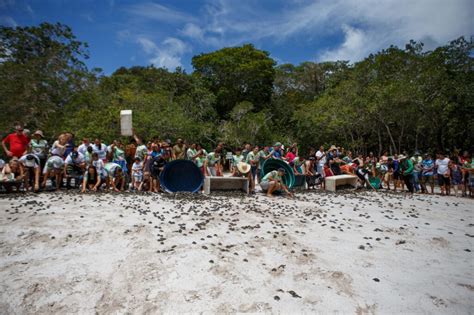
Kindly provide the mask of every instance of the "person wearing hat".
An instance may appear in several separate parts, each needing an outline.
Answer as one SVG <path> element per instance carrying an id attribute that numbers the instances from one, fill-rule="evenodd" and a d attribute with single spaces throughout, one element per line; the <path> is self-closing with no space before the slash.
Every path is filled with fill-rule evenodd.
<path id="1" fill-rule="evenodd" d="M 284 155 L 284 152 L 282 148 L 282 144 L 280 142 L 276 142 L 270 150 L 271 156 L 271 157 L 275 159 L 283 159 Z"/>
<path id="2" fill-rule="evenodd" d="M 42 131 L 40 130 L 36 130 L 34 134 L 33 132 L 33 137 L 30 141 L 29 146 L 31 148 L 31 152 L 36 155 L 39 159 L 40 161 L 41 169 L 43 168 L 46 162 L 47 158 L 48 146 L 48 142 L 44 139 L 44 135 Z"/>
<path id="3" fill-rule="evenodd" d="M 85 159 L 83 155 L 77 151 L 77 147 L 75 147 L 71 153 L 66 157 L 64 166 L 63 175 L 65 179 L 66 177 L 67 183 L 67 187 L 69 190 L 70 186 L 71 178 L 75 178 L 76 187 L 78 183 L 77 179 L 84 174 L 86 167 Z"/>
<path id="4" fill-rule="evenodd" d="M 284 183 L 283 182 L 283 177 L 286 173 L 284 169 L 282 168 L 277 169 L 279 170 L 275 170 L 268 173 L 263 177 L 261 183 L 260 181 L 260 185 L 263 191 L 266 192 L 267 197 L 273 197 L 273 193 L 276 191 L 280 190 L 284 190 L 288 195 L 292 197 L 293 195 L 288 189 Z"/>
<path id="5" fill-rule="evenodd" d="M 410 193 L 414 193 L 414 180 L 413 173 L 414 169 L 413 162 L 406 156 L 402 154 L 398 156 L 399 160 L 399 170 L 404 182 Z"/>
<path id="6" fill-rule="evenodd" d="M 62 177 L 64 166 L 64 161 L 60 156 L 54 155 L 47 160 L 45 165 L 43 169 L 43 180 L 42 187 L 45 188 L 46 186 L 47 179 L 51 178 L 55 178 L 56 190 L 59 190 L 60 187 L 62 182 Z"/>
<path id="7" fill-rule="evenodd" d="M 24 182 L 25 190 L 28 191 L 31 184 L 34 188 L 34 192 L 39 192 L 39 184 L 41 172 L 41 167 L 40 160 L 38 156 L 32 153 L 31 154 L 31 147 L 28 151 L 30 152 L 26 154 L 19 159 L 20 166 L 23 170 L 23 174 L 25 174 Z"/>
<path id="8" fill-rule="evenodd" d="M 18 122 L 15 126 L 15 131 L 7 136 L 2 140 L 2 146 L 5 153 L 10 158 L 14 157 L 19 158 L 27 153 L 27 149 L 30 142 L 30 139 L 25 135 L 23 131 L 24 131 L 23 126 Z"/>

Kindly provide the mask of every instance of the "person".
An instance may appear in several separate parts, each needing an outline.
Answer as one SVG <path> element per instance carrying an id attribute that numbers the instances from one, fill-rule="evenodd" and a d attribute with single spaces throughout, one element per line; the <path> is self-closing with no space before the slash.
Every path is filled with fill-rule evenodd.
<path id="1" fill-rule="evenodd" d="M 319 173 L 315 172 L 315 168 L 314 165 L 316 160 L 314 156 L 310 156 L 304 163 L 305 163 L 304 172 L 305 178 L 307 185 L 308 190 L 312 189 L 311 188 L 315 189 L 316 185 L 320 184 L 320 180 L 321 176 Z"/>
<path id="2" fill-rule="evenodd" d="M 178 138 L 176 144 L 173 146 L 172 151 L 172 159 L 175 160 L 181 160 L 185 159 L 186 155 L 186 147 L 183 140 L 184 139 Z"/>
<path id="3" fill-rule="evenodd" d="M 87 170 L 84 174 L 82 188 L 82 193 L 85 193 L 87 189 L 91 191 L 96 192 L 100 186 L 101 182 L 101 179 L 99 174 L 96 168 L 92 165 L 87 166 Z"/>
<path id="4" fill-rule="evenodd" d="M 450 179 L 454 190 L 454 194 L 457 198 L 458 196 L 458 190 L 460 191 L 462 196 L 463 188 L 463 176 L 461 168 L 454 160 L 451 160 L 449 165 L 451 178 Z"/>
<path id="5" fill-rule="evenodd" d="M 67 184 L 67 189 L 71 188 L 70 184 L 72 179 L 74 177 L 76 186 L 78 186 L 78 179 L 84 174 L 86 166 L 85 160 L 83 155 L 77 151 L 77 147 L 76 146 L 70 154 L 69 154 L 65 160 L 64 166 L 63 177 L 66 178 Z"/>
<path id="6" fill-rule="evenodd" d="M 462 193 L 462 197 L 466 196 L 468 191 L 469 191 L 469 170 L 470 158 L 469 153 L 468 151 L 464 151 L 462 155 L 463 156 L 459 156 L 459 164 L 461 168 L 463 180 Z"/>
<path id="7" fill-rule="evenodd" d="M 24 186 L 26 191 L 28 191 L 30 186 L 33 186 L 34 192 L 38 192 L 40 187 L 39 188 L 39 184 L 41 173 L 41 162 L 38 156 L 30 152 L 26 154 L 19 159 L 20 166 L 24 175 Z"/>
<path id="8" fill-rule="evenodd" d="M 128 174 L 128 170 L 127 163 L 125 156 L 125 152 L 121 141 L 119 140 L 115 140 L 108 149 L 109 159 L 107 160 L 111 160 L 111 161 L 120 165 L 124 173 L 124 174 Z"/>
<path id="9" fill-rule="evenodd" d="M 19 158 L 26 154 L 28 146 L 31 140 L 25 135 L 23 131 L 24 131 L 23 126 L 19 123 L 15 123 L 15 131 L 7 136 L 2 140 L 2 146 L 5 153 L 8 157 L 12 158 L 14 157 Z"/>
<path id="10" fill-rule="evenodd" d="M 422 158 L 419 151 L 415 151 L 414 155 L 411 159 L 414 169 L 413 168 L 413 173 L 414 187 L 416 192 L 420 191 L 421 190 L 420 179 L 422 169 L 422 165 L 421 164 L 423 159 Z"/>
<path id="11" fill-rule="evenodd" d="M 270 147 L 268 146 L 264 146 L 263 149 L 258 152 L 259 160 L 257 171 L 257 179 L 259 183 L 261 180 L 261 171 L 264 164 L 266 160 L 267 160 L 272 157 L 271 156 Z"/>
<path id="12" fill-rule="evenodd" d="M 67 138 L 65 134 L 60 134 L 57 140 L 53 142 L 53 144 L 51 147 L 51 154 L 54 155 L 61 157 L 63 159 L 65 158 L 64 154 L 65 154 L 67 146 Z"/>
<path id="13" fill-rule="evenodd" d="M 402 176 L 400 172 L 399 165 L 399 156 L 396 154 L 394 154 L 392 161 L 392 176 L 394 183 L 394 191 L 396 192 L 399 187 L 402 189 L 401 180 Z"/>
<path id="14" fill-rule="evenodd" d="M 293 161 L 297 156 L 297 151 L 298 151 L 296 146 L 292 146 L 288 152 L 287 153 L 285 157 L 286 161 L 291 165 Z"/>
<path id="15" fill-rule="evenodd" d="M 304 175 L 303 167 L 305 162 L 305 159 L 298 156 L 296 156 L 290 164 L 292 167 L 295 175 Z"/>
<path id="16" fill-rule="evenodd" d="M 252 150 L 247 155 L 245 162 L 249 164 L 251 167 L 252 185 L 250 188 L 251 192 L 255 190 L 255 183 L 257 172 L 258 171 L 260 158 L 258 154 L 259 150 L 259 146 L 255 145 Z"/>
<path id="17" fill-rule="evenodd" d="M 82 144 L 80 144 L 77 150 L 80 153 L 84 156 L 86 156 L 87 151 L 88 153 L 88 148 L 91 147 L 91 144 L 88 138 L 84 137 L 82 140 Z"/>
<path id="18" fill-rule="evenodd" d="M 111 186 L 113 190 L 117 192 L 123 191 L 125 186 L 125 180 L 123 172 L 121 168 L 118 164 L 111 162 L 107 163 L 106 163 L 104 168 L 107 174 L 106 183 L 107 190 L 109 190 Z"/>
<path id="19" fill-rule="evenodd" d="M 2 172 L 2 181 L 7 183 L 5 187 L 8 193 L 13 191 L 13 185 L 16 189 L 16 192 L 20 192 L 20 188 L 25 176 L 22 168 L 17 157 L 13 157 L 8 164 L 3 167 Z"/>
<path id="20" fill-rule="evenodd" d="M 42 187 L 45 188 L 46 186 L 47 179 L 52 178 L 54 179 L 54 182 L 56 186 L 56 190 L 59 190 L 61 186 L 62 181 L 62 177 L 64 166 L 64 161 L 60 156 L 56 155 L 52 155 L 47 161 L 43 170 L 43 180 Z"/>
<path id="21" fill-rule="evenodd" d="M 413 161 L 406 156 L 402 154 L 398 157 L 399 159 L 399 167 L 400 173 L 405 184 L 409 192 L 413 194 L 415 192 L 414 173 L 413 175 L 414 170 Z"/>
<path id="22" fill-rule="evenodd" d="M 152 158 L 152 161 L 150 167 L 151 184 L 149 188 L 150 193 L 151 192 L 155 192 L 157 193 L 161 191 L 160 175 L 165 166 L 167 162 L 166 160 L 168 156 L 168 152 L 164 150 L 164 152 Z"/>
<path id="23" fill-rule="evenodd" d="M 199 144 L 197 145 L 196 146 L 196 150 L 197 152 L 195 156 L 194 157 L 194 162 L 196 165 L 201 171 L 204 177 L 205 176 L 207 175 L 207 153 Z"/>
<path id="24" fill-rule="evenodd" d="M 326 164 L 327 160 L 326 154 L 323 146 L 320 146 L 319 150 L 316 152 L 315 156 L 316 160 L 317 172 L 321 175 L 323 187 L 323 189 L 325 189 L 324 174 L 325 176 L 324 169 L 324 165 Z"/>
<path id="25" fill-rule="evenodd" d="M 237 166 L 239 163 L 244 161 L 244 158 L 242 154 L 241 153 L 241 148 L 237 148 L 235 149 L 235 153 L 232 157 L 232 161 L 231 166 L 232 164 L 231 172 L 231 176 L 238 176 L 240 175 L 238 171 Z"/>
<path id="26" fill-rule="evenodd" d="M 148 149 L 146 145 L 146 141 L 144 139 L 137 136 L 133 130 L 133 135 L 135 142 L 136 140 L 137 147 L 136 145 L 135 156 L 133 157 L 139 157 L 142 162 L 145 163 L 145 161 L 147 154 Z"/>
<path id="27" fill-rule="evenodd" d="M 271 158 L 278 159 L 283 159 L 284 153 L 282 147 L 282 143 L 278 142 L 276 142 L 270 150 L 271 156 Z"/>
<path id="28" fill-rule="evenodd" d="M 361 167 L 360 160 L 356 158 L 353 162 L 353 166 L 355 169 L 355 173 L 361 183 L 361 187 L 367 186 L 373 188 L 369 180 L 370 175 L 370 171 L 366 168 L 362 166 Z"/>
<path id="29" fill-rule="evenodd" d="M 74 144 L 75 139 L 75 135 L 73 133 L 69 132 L 65 132 L 64 134 L 66 138 L 66 148 L 64 153 L 64 157 L 70 156 L 69 155 L 70 153 L 76 149 L 75 142 Z"/>
<path id="30" fill-rule="evenodd" d="M 435 166 L 430 154 L 425 154 L 423 159 L 421 163 L 422 170 L 421 171 L 421 184 L 422 192 L 424 193 L 428 193 L 427 183 L 428 185 L 429 183 L 431 190 L 431 194 L 434 194 L 434 170 Z"/>
<path id="31" fill-rule="evenodd" d="M 94 152 L 93 154 L 92 152 L 92 158 L 91 165 L 93 165 L 96 169 L 97 172 L 101 178 L 101 182 L 105 182 L 107 177 L 107 173 L 105 169 L 105 163 L 100 159 L 98 154 Z"/>
<path id="32" fill-rule="evenodd" d="M 219 148 L 216 148 L 215 150 L 207 155 L 207 176 L 223 176 L 222 168 L 221 163 L 221 152 Z"/>
<path id="33" fill-rule="evenodd" d="M 245 143 L 243 147 L 242 154 L 243 158 L 244 156 L 244 161 L 248 160 L 247 159 L 247 155 L 252 151 L 251 146 L 251 144 L 247 143 Z"/>
<path id="34" fill-rule="evenodd" d="M 100 159 L 105 163 L 107 163 L 107 145 L 101 142 L 102 141 L 98 138 L 97 137 L 94 141 L 94 142 L 93 146 L 92 144 L 93 152 L 98 154 L 99 159 Z"/>
<path id="35" fill-rule="evenodd" d="M 445 153 L 439 152 L 437 155 L 437 160 L 436 158 L 435 164 L 436 172 L 438 180 L 438 183 L 441 189 L 441 195 L 449 195 L 450 193 L 450 178 L 449 165 L 450 159 L 443 154 Z"/>
<path id="36" fill-rule="evenodd" d="M 189 147 L 186 152 L 186 156 L 187 160 L 191 160 L 191 161 L 195 162 L 195 160 L 198 155 L 198 153 L 196 149 L 196 143 L 192 143 Z"/>
<path id="37" fill-rule="evenodd" d="M 267 173 L 262 179 L 260 183 L 260 185 L 263 191 L 266 192 L 267 197 L 273 197 L 273 194 L 275 191 L 284 190 L 291 198 L 293 195 L 288 189 L 284 183 L 283 181 L 283 177 L 286 173 L 284 169 L 282 168 L 277 169 L 279 170 L 275 170 Z"/>
<path id="38" fill-rule="evenodd" d="M 135 160 L 132 167 L 132 185 L 133 189 L 140 191 L 142 190 L 143 180 L 143 164 L 140 159 L 139 157 L 135 157 Z"/>
<path id="39" fill-rule="evenodd" d="M 40 165 L 41 169 L 43 168 L 45 164 L 47 159 L 48 149 L 48 143 L 44 138 L 43 132 L 40 130 L 36 130 L 34 134 L 33 133 L 33 137 L 30 141 L 29 145 L 31 149 L 31 153 L 32 153 L 38 157 L 40 161 Z"/>

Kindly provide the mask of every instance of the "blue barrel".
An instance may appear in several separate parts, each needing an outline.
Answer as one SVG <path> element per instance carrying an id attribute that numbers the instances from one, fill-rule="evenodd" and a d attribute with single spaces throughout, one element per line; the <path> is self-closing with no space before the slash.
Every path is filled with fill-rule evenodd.
<path id="1" fill-rule="evenodd" d="M 283 178 L 283 181 L 288 188 L 292 188 L 294 186 L 295 182 L 295 177 L 294 172 L 291 166 L 287 163 L 281 160 L 277 159 L 269 159 L 265 161 L 261 167 L 261 174 L 262 178 L 268 173 L 272 171 L 277 170 L 281 168 L 285 169 L 285 174 Z"/>
<path id="2" fill-rule="evenodd" d="M 186 160 L 176 160 L 170 162 L 166 164 L 163 170 L 160 175 L 160 181 L 165 190 L 169 192 L 198 192 L 203 184 L 204 180 L 204 177 L 201 171 L 192 161 Z"/>

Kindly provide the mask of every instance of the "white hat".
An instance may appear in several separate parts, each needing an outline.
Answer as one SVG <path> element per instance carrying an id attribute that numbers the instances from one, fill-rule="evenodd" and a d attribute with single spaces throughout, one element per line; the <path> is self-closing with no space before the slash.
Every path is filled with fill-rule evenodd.
<path id="1" fill-rule="evenodd" d="M 237 166 L 238 169 L 240 173 L 245 174 L 249 172 L 251 168 L 250 164 L 243 162 L 239 162 Z"/>

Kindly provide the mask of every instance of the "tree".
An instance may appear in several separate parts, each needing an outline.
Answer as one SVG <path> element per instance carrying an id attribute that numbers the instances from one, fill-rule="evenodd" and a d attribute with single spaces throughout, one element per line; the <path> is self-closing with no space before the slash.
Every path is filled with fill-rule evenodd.
<path id="1" fill-rule="evenodd" d="M 247 101 L 255 105 L 253 111 L 257 112 L 270 107 L 273 83 L 275 72 L 274 67 L 275 61 L 269 57 L 269 52 L 255 49 L 252 45 L 248 44 L 241 47 L 224 48 L 215 52 L 194 56 L 192 60 L 192 64 L 195 70 L 194 74 L 202 79 L 210 90 L 216 97 L 215 108 L 221 118 L 229 118 L 230 113 L 236 104 Z"/>

